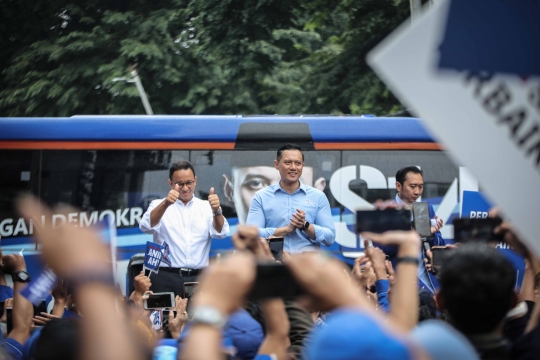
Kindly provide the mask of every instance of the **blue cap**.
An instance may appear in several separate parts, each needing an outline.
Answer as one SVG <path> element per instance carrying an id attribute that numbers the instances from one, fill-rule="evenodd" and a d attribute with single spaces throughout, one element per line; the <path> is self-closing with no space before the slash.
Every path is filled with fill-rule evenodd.
<path id="1" fill-rule="evenodd" d="M 253 359 L 257 354 L 258 350 L 264 339 L 263 327 L 243 308 L 230 315 L 227 323 L 224 328 L 225 335 L 231 338 L 233 344 L 237 351 L 235 356 L 242 359 Z"/>
<path id="2" fill-rule="evenodd" d="M 226 324 L 223 329 L 222 350 L 227 353 L 231 353 L 231 348 L 235 348 L 235 357 L 242 359 L 253 359 L 257 354 L 258 350 L 264 339 L 264 334 L 262 326 L 243 308 L 230 315 Z M 187 323 L 178 340 L 179 351 L 181 351 L 184 342 L 189 335 L 191 324 Z"/>
<path id="3" fill-rule="evenodd" d="M 329 359 L 340 360 L 357 359 L 362 358 L 376 360 L 412 359 L 411 352 L 402 339 L 384 329 L 381 323 L 365 311 L 359 309 L 343 308 L 330 313 L 327 319 L 325 327 L 316 327 L 306 347 L 304 358 L 312 360 L 323 360 Z"/>
<path id="4" fill-rule="evenodd" d="M 450 325 L 443 321 L 439 320 L 427 320 L 420 323 L 410 334 L 414 341 L 429 354 L 431 358 L 439 360 L 451 360 L 455 359 L 466 360 L 478 360 L 479 358 L 472 344 L 467 340 L 465 336 L 460 333 Z"/>

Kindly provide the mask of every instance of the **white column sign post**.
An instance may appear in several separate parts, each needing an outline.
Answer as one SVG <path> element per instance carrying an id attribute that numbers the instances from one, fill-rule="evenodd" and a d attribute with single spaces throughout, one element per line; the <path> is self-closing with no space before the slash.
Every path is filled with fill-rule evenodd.
<path id="1" fill-rule="evenodd" d="M 438 48 L 444 31 L 448 2 L 443 2 L 425 14 L 413 27 L 407 22 L 375 48 L 368 56 L 368 63 L 401 101 L 411 107 L 424 122 L 428 130 L 450 151 L 450 155 L 460 164 L 466 166 L 478 179 L 486 192 L 503 210 L 511 219 L 525 242 L 536 255 L 540 255 L 540 78 L 493 74 L 476 74 L 438 69 Z"/>

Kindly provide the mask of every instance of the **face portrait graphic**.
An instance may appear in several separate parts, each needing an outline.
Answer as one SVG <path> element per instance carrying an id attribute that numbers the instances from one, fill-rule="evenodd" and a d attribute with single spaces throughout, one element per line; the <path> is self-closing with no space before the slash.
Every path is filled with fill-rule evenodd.
<path id="1" fill-rule="evenodd" d="M 280 180 L 280 173 L 275 167 L 269 166 L 252 166 L 248 167 L 232 167 L 231 172 L 231 177 L 224 175 L 225 182 L 224 189 L 225 195 L 229 202 L 235 207 L 238 219 L 240 224 L 245 224 L 250 205 L 255 193 L 260 190 L 272 184 L 277 184 Z M 326 180 L 322 176 L 314 182 L 314 174 L 313 167 L 304 166 L 300 180 L 303 183 L 322 191 L 326 188 Z"/>

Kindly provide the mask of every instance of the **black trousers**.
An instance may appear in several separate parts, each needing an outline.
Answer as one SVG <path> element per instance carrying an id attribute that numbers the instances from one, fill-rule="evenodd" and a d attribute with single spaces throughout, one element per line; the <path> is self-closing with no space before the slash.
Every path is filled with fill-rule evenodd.
<path id="1" fill-rule="evenodd" d="M 157 273 L 151 273 L 150 280 L 152 284 L 150 288 L 154 293 L 163 292 L 173 292 L 177 295 L 183 298 L 185 297 L 183 288 L 184 282 L 197 282 L 197 276 L 193 275 L 188 276 L 184 276 L 178 273 L 165 271 L 162 269 Z"/>

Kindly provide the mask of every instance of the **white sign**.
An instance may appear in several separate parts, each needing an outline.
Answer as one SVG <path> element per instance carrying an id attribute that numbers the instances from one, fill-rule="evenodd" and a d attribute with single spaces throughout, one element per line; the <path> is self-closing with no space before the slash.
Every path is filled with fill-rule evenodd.
<path id="1" fill-rule="evenodd" d="M 408 21 L 375 48 L 368 56 L 368 63 L 401 101 L 414 109 L 423 120 L 428 130 L 450 151 L 456 162 L 465 165 L 475 176 L 491 199 L 502 207 L 503 211 L 511 218 L 526 244 L 540 257 L 540 224 L 538 208 L 540 204 L 540 78 L 522 78 L 518 76 L 475 74 L 438 69 L 438 48 L 443 34 L 449 2 L 445 1 L 434 8 L 411 28 Z"/>

